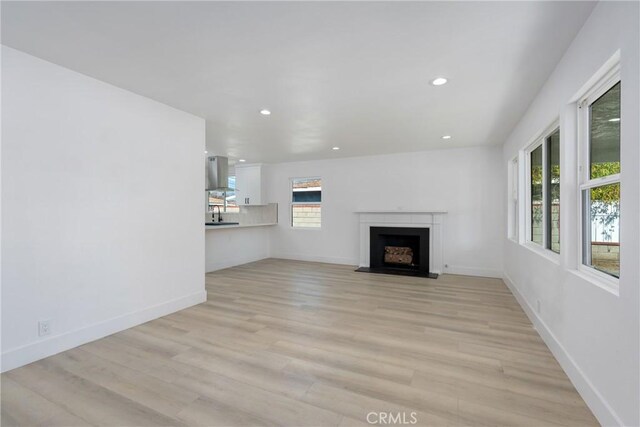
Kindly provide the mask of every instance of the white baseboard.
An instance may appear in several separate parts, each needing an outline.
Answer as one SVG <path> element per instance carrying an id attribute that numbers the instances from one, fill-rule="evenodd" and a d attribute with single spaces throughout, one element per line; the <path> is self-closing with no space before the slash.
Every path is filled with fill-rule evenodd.
<path id="1" fill-rule="evenodd" d="M 449 267 L 445 267 L 444 272 L 446 274 L 454 274 L 461 275 L 482 277 L 495 278 L 503 279 L 503 274 L 502 270 L 487 269 L 485 268 L 471 267 L 452 265 L 447 266 Z"/>
<path id="2" fill-rule="evenodd" d="M 604 426 L 623 426 L 624 424 L 620 418 L 602 395 L 593 384 L 549 328 L 541 317 L 540 318 L 536 312 L 526 299 L 520 292 L 515 284 L 507 274 L 503 272 L 503 280 L 514 296 L 544 341 L 571 381 L 578 392 L 600 423 Z"/>
<path id="3" fill-rule="evenodd" d="M 326 263 L 334 264 L 347 265 L 357 266 L 359 261 L 355 258 L 328 257 L 308 255 L 299 254 L 283 253 L 275 253 L 270 256 L 272 258 L 287 259 L 291 260 L 304 261 Z"/>
<path id="4" fill-rule="evenodd" d="M 1 359 L 1 371 L 5 372 L 70 349 L 155 319 L 206 301 L 207 297 L 207 291 L 203 290 L 196 293 L 169 301 L 141 310 L 116 317 L 78 329 L 57 335 L 4 352 Z"/>

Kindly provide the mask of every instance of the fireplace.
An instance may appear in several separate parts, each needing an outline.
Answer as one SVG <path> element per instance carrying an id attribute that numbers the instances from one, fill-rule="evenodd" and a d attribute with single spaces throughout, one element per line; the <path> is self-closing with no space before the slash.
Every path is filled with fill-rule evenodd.
<path id="1" fill-rule="evenodd" d="M 444 220 L 447 212 L 443 210 L 419 211 L 413 210 L 406 210 L 372 211 L 362 210 L 357 212 L 359 223 L 359 252 L 358 271 L 363 271 L 400 274 L 435 277 L 443 273 L 445 267 L 443 249 L 443 240 Z M 412 252 L 412 261 L 408 264 L 390 263 L 396 265 L 381 266 L 377 263 L 382 262 L 376 255 L 371 259 L 371 228 L 390 228 L 392 232 L 382 234 L 393 235 L 398 235 L 402 233 L 402 229 L 411 230 L 410 235 L 419 236 L 422 231 L 423 235 L 420 247 L 416 250 L 413 243 L 394 244 L 392 241 L 385 246 L 411 248 Z M 423 257 L 426 261 L 420 262 Z M 369 261 L 373 260 L 373 264 Z"/>
<path id="2" fill-rule="evenodd" d="M 357 270 L 376 273 L 395 274 L 429 277 L 436 278 L 436 274 L 430 274 L 429 257 L 430 238 L 429 233 L 429 228 L 395 227 L 370 227 L 369 250 L 369 266 Z"/>

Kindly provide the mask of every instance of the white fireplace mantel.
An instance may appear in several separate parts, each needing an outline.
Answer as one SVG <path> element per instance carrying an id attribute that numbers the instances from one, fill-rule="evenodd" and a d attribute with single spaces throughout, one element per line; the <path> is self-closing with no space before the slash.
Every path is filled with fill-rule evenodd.
<path id="1" fill-rule="evenodd" d="M 360 258 L 359 267 L 370 267 L 370 227 L 400 227 L 429 228 L 430 241 L 429 244 L 429 260 L 430 272 L 438 274 L 442 274 L 443 270 L 443 217 L 447 212 L 442 210 L 434 211 L 356 211 L 359 217 L 360 233 Z"/>

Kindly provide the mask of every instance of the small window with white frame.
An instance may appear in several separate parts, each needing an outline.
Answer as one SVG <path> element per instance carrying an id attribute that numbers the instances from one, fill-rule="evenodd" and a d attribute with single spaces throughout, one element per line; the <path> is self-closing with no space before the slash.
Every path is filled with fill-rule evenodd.
<path id="1" fill-rule="evenodd" d="M 560 131 L 557 123 L 546 130 L 526 151 L 527 167 L 527 241 L 560 254 Z"/>
<path id="2" fill-rule="evenodd" d="M 508 220 L 508 237 L 516 242 L 519 241 L 519 195 L 518 191 L 519 179 L 518 180 L 519 172 L 519 163 L 517 155 L 515 158 L 509 161 L 508 174 L 509 172 L 508 180 L 509 201 Z"/>
<path id="3" fill-rule="evenodd" d="M 579 144 L 580 154 L 579 177 L 580 175 L 579 195 L 581 203 L 581 266 L 602 277 L 617 280 L 620 276 L 620 252 L 621 158 L 620 154 L 621 102 L 621 82 L 617 65 L 585 96 L 578 101 Z"/>
<path id="4" fill-rule="evenodd" d="M 291 182 L 291 226 L 294 228 L 304 228 L 317 229 L 321 227 L 322 180 L 316 176 L 311 178 L 293 178 Z"/>
<path id="5" fill-rule="evenodd" d="M 237 213 L 239 212 L 239 208 L 236 202 L 235 189 L 235 176 L 228 176 L 228 187 L 223 190 L 208 191 L 207 204 L 207 212 L 214 212 L 215 206 L 218 206 L 222 212 Z"/>

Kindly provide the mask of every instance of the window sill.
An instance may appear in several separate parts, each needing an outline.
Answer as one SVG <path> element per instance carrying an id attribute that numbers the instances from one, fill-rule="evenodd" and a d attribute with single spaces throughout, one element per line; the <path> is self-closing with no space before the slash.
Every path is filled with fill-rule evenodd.
<path id="1" fill-rule="evenodd" d="M 545 258 L 550 261 L 559 266 L 560 264 L 560 255 L 550 250 L 531 242 L 525 242 L 522 246 L 535 253 Z"/>
<path id="2" fill-rule="evenodd" d="M 290 229 L 294 230 L 307 231 L 321 231 L 322 227 L 295 227 L 291 226 Z"/>
<path id="3" fill-rule="evenodd" d="M 581 267 L 577 269 L 570 269 L 569 272 L 579 278 L 589 282 L 594 285 L 608 292 L 617 297 L 619 297 L 619 279 L 608 277 L 603 273 L 602 274 L 590 268 Z"/>

